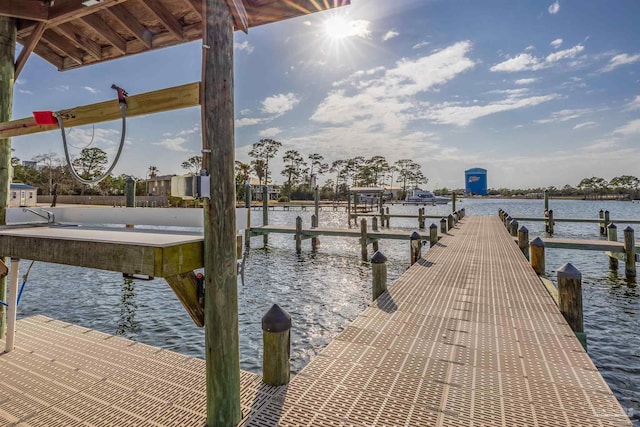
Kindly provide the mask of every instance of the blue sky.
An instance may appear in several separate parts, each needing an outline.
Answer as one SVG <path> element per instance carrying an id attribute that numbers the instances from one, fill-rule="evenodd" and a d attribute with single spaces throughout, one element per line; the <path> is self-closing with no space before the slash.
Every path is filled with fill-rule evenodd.
<path id="1" fill-rule="evenodd" d="M 252 29 L 247 34 L 235 33 L 236 159 L 249 162 L 249 147 L 263 137 L 274 138 L 284 143 L 280 155 L 292 148 L 304 154 L 321 153 L 328 162 L 349 157 L 383 155 L 391 162 L 407 157 L 420 164 L 431 188 L 463 188 L 465 168 L 486 167 L 490 187 L 525 187 L 576 185 L 582 177 L 598 176 L 607 179 L 624 174 L 640 176 L 640 2 L 633 0 L 599 1 L 568 0 L 536 1 L 353 0 L 350 6 Z M 202 43 L 196 42 L 61 73 L 33 54 L 15 85 L 14 118 L 30 116 L 32 111 L 62 109 L 116 98 L 110 84 L 115 83 L 135 94 L 200 80 Z M 200 109 L 193 108 L 129 119 L 126 149 L 115 172 L 144 177 L 150 164 L 158 167 L 161 174 L 184 173 L 179 163 L 200 152 Z M 119 140 L 119 121 L 71 129 L 69 142 L 80 149 L 90 143 L 114 154 Z M 64 154 L 59 133 L 53 132 L 13 138 L 14 154 L 24 161 L 46 152 Z M 283 182 L 278 161 L 272 168 L 274 182 Z"/>

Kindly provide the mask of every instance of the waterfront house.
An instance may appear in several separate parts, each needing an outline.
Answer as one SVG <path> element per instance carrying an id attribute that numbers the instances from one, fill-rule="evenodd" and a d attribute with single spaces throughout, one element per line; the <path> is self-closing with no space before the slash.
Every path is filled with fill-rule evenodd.
<path id="1" fill-rule="evenodd" d="M 23 183 L 10 183 L 10 194 L 9 207 L 35 207 L 37 203 L 37 188 Z"/>

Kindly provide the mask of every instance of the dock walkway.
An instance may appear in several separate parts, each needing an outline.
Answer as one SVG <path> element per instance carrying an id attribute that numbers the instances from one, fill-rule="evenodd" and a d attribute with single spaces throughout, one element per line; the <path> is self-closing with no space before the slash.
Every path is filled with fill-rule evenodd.
<path id="1" fill-rule="evenodd" d="M 467 217 L 447 234 L 327 346 L 286 387 L 263 386 L 258 375 L 241 372 L 243 426 L 549 426 L 632 426 L 629 420 L 544 287 L 498 218 Z M 53 426 L 203 426 L 205 418 L 205 361 L 38 316 L 19 320 L 15 352 L 0 354 L 0 424 L 20 427 Z"/>

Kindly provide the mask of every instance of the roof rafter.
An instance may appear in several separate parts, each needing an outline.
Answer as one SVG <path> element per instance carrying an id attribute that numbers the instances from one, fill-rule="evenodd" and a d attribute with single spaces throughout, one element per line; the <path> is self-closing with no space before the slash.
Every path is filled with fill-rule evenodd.
<path id="1" fill-rule="evenodd" d="M 46 26 L 46 22 L 39 22 L 36 26 L 29 38 L 24 45 L 16 61 L 14 68 L 14 78 L 18 79 L 17 78 L 27 61 L 29 56 L 34 50 L 36 46 L 40 40 L 45 30 Z"/>
<path id="2" fill-rule="evenodd" d="M 97 43 L 90 39 L 71 23 L 64 23 L 56 27 L 59 32 L 73 43 L 79 46 L 95 59 L 99 61 L 102 57 L 102 47 Z"/>
<path id="3" fill-rule="evenodd" d="M 149 49 L 151 48 L 152 44 L 151 45 L 152 36 L 151 32 L 134 17 L 123 5 L 117 5 L 106 10 L 110 14 L 128 30 Z"/>
<path id="4" fill-rule="evenodd" d="M 36 21 L 46 21 L 49 17 L 49 4 L 39 0 L 3 0 L 0 4 L 0 16 L 7 16 L 22 19 L 26 19 Z"/>
<path id="5" fill-rule="evenodd" d="M 113 46 L 117 50 L 123 55 L 126 54 L 126 41 L 107 24 L 100 18 L 96 14 L 92 15 L 88 15 L 81 18 L 84 22 L 92 28 L 102 37 L 109 41 Z"/>
<path id="6" fill-rule="evenodd" d="M 183 31 L 182 26 L 172 13 L 158 0 L 140 0 L 149 10 L 154 15 L 155 15 L 165 28 L 179 40 L 183 40 Z"/>
<path id="7" fill-rule="evenodd" d="M 83 56 L 82 51 L 73 44 L 65 37 L 57 33 L 52 30 L 46 30 L 42 36 L 42 39 L 49 43 L 53 50 L 58 50 L 75 62 L 79 64 L 83 64 Z"/>

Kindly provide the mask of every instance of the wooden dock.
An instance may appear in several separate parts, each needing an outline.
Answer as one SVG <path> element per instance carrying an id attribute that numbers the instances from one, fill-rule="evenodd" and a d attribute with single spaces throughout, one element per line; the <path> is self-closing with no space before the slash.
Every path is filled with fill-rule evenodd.
<path id="1" fill-rule="evenodd" d="M 424 257 L 399 278 L 286 386 L 272 387 L 262 385 L 257 375 L 241 373 L 242 426 L 554 426 L 631 426 L 631 422 L 560 313 L 557 306 L 497 217 L 468 217 L 451 229 Z M 15 352 L 0 354 L 0 422 L 18 427 L 63 425 L 76 426 L 203 426 L 205 418 L 205 362 L 178 354 L 41 317 L 19 320 Z"/>

